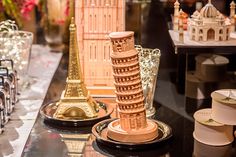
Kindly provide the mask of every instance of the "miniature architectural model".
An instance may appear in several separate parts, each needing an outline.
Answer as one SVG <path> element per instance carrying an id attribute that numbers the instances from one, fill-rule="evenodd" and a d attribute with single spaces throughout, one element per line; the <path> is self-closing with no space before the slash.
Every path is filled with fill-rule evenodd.
<path id="1" fill-rule="evenodd" d="M 125 27 L 125 0 L 77 0 L 75 7 L 76 19 L 76 23 L 78 26 L 78 33 L 77 33 L 80 50 L 80 59 L 85 82 L 86 85 L 93 95 L 100 95 L 101 93 L 104 95 L 115 95 L 114 91 L 114 87 L 112 73 L 112 69 L 110 65 L 110 61 L 111 45 L 108 36 L 109 33 L 115 31 L 124 31 Z"/>
<path id="2" fill-rule="evenodd" d="M 79 53 L 77 45 L 76 30 L 76 26 L 74 22 L 74 18 L 72 18 L 71 21 L 70 28 L 69 26 L 70 32 L 70 37 L 69 58 L 69 62 L 68 75 L 66 83 L 66 87 L 62 94 L 60 101 L 57 104 L 57 109 L 53 116 L 56 118 L 61 119 L 85 119 L 92 118 L 97 116 L 97 107 L 98 105 L 96 103 L 90 96 L 83 81 L 79 58 Z"/>
<path id="3" fill-rule="evenodd" d="M 176 0 L 176 2 L 174 4 L 174 12 L 173 25 L 173 29 L 174 31 L 178 31 L 179 29 L 180 16 L 181 18 L 182 16 L 183 25 L 183 29 L 186 30 L 187 30 L 188 24 L 188 14 L 186 13 L 181 9 L 179 9 L 180 3 L 179 4 L 178 0 Z"/>
<path id="4" fill-rule="evenodd" d="M 176 0 L 176 2 L 174 4 L 174 16 L 173 29 L 174 31 L 178 31 L 179 27 L 178 29 L 179 23 L 179 14 L 180 2 L 179 4 L 178 0 Z"/>
<path id="5" fill-rule="evenodd" d="M 109 124 L 107 133 L 108 137 L 116 141 L 127 142 L 143 142 L 152 140 L 156 138 L 158 134 L 157 130 L 158 128 L 156 123 L 146 119 L 146 115 L 145 111 L 143 91 L 141 82 L 139 62 L 139 58 L 138 53 L 134 47 L 134 41 L 133 32 L 114 32 L 109 35 L 111 39 L 113 50 L 111 54 L 112 65 L 116 91 L 116 101 L 118 105 L 118 110 L 120 117 L 120 119 L 114 121 Z"/>
<path id="6" fill-rule="evenodd" d="M 231 24 L 229 19 L 224 17 L 216 8 L 212 5 L 211 0 L 209 0 L 207 4 L 202 8 L 200 12 L 196 11 L 194 12 L 189 21 L 188 26 L 189 36 L 191 40 L 200 41 L 224 41 L 229 39 L 230 31 Z"/>
<path id="7" fill-rule="evenodd" d="M 231 32 L 234 32 L 235 30 L 235 3 L 233 0 L 230 5 L 230 20 L 232 25 L 231 26 Z"/>

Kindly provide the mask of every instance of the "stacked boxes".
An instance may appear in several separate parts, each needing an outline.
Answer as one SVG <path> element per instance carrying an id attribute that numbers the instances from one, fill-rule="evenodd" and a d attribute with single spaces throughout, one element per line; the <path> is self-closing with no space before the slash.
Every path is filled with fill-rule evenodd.
<path id="1" fill-rule="evenodd" d="M 236 90 L 234 89 L 221 89 L 223 90 L 219 90 L 212 92 L 211 96 L 212 98 L 212 108 L 210 109 L 203 109 L 196 112 L 195 111 L 194 117 L 195 121 L 194 138 L 198 141 L 205 144 L 217 146 L 226 145 L 231 143 L 234 141 L 233 132 L 233 126 L 236 125 Z"/>
<path id="2" fill-rule="evenodd" d="M 207 54 L 203 54 L 195 57 L 196 63 L 196 71 L 188 71 L 186 75 L 185 90 L 185 96 L 189 98 L 198 99 L 209 99 L 212 92 L 218 89 L 232 88 L 236 88 L 236 85 L 235 74 L 231 73 L 232 72 L 227 72 L 227 65 L 229 64 L 229 60 L 225 57 L 218 55 Z"/>

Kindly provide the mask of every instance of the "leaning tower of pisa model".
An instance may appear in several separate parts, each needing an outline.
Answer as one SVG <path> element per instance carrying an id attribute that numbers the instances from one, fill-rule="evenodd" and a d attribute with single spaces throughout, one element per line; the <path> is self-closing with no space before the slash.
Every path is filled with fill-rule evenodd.
<path id="1" fill-rule="evenodd" d="M 157 130 L 158 128 L 156 123 L 146 119 L 146 116 L 144 104 L 144 99 L 141 81 L 140 72 L 138 53 L 134 47 L 134 41 L 133 32 L 114 32 L 109 34 L 112 44 L 112 50 L 111 57 L 113 72 L 114 80 L 115 80 L 114 84 L 116 89 L 116 101 L 118 105 L 118 110 L 120 117 L 120 119 L 114 121 L 109 124 L 107 133 L 108 137 L 116 141 L 127 142 L 144 142 L 152 140 L 156 138 L 158 134 Z"/>

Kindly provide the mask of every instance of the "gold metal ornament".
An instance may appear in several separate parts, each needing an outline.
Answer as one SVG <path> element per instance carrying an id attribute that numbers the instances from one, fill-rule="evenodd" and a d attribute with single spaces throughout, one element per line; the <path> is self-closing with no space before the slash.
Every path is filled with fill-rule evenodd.
<path id="1" fill-rule="evenodd" d="M 71 23 L 69 27 L 70 32 L 69 55 L 69 59 L 68 76 L 66 82 L 66 87 L 64 91 L 62 93 L 61 98 L 57 103 L 56 105 L 57 107 L 56 111 L 53 116 L 54 118 L 66 120 L 80 120 L 94 118 L 98 116 L 99 108 L 98 110 L 98 105 L 92 98 L 86 88 L 82 75 L 79 57 L 79 52 L 77 43 L 76 30 L 76 25 L 74 21 L 74 20 L 73 16 L 71 19 Z"/>

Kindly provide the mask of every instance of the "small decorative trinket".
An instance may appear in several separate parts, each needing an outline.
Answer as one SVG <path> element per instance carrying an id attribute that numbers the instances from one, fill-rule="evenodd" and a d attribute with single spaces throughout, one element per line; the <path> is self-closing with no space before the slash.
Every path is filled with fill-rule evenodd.
<path id="1" fill-rule="evenodd" d="M 135 149 L 135 147 L 145 146 L 162 141 L 162 140 L 167 139 L 171 136 L 171 131 L 170 127 L 163 123 L 154 120 L 150 120 L 146 118 L 146 113 L 144 105 L 144 98 L 140 72 L 139 59 L 138 51 L 134 47 L 134 33 L 128 31 L 126 32 L 114 32 L 109 34 L 112 44 L 113 52 L 112 50 L 111 58 L 114 80 L 115 80 L 114 84 L 116 89 L 116 100 L 118 107 L 119 118 L 114 120 L 106 120 L 99 123 L 94 126 L 92 130 L 98 141 L 105 144 L 121 148 L 126 146 L 126 149 Z"/>
<path id="2" fill-rule="evenodd" d="M 90 125 L 94 122 L 98 122 L 101 119 L 108 118 L 111 113 L 113 109 L 110 107 L 102 103 L 97 103 L 90 95 L 86 88 L 82 75 L 80 64 L 79 53 L 77 45 L 76 30 L 76 26 L 74 22 L 74 18 L 72 18 L 71 23 L 69 28 L 70 32 L 69 58 L 68 76 L 67 78 L 65 90 L 62 93 L 61 98 L 58 102 L 47 105 L 41 108 L 41 113 L 45 119 L 58 124 L 59 125 L 67 125 L 71 126 L 86 125 Z"/>

